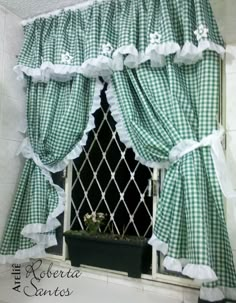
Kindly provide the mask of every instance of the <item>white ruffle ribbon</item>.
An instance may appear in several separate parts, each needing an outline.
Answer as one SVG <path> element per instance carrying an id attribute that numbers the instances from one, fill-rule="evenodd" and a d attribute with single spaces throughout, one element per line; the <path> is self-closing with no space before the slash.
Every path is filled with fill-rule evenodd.
<path id="1" fill-rule="evenodd" d="M 232 287 L 233 288 L 225 287 L 214 287 L 216 288 L 201 287 L 200 292 L 200 297 L 203 301 L 204 300 L 211 302 L 218 302 L 225 299 L 226 297 L 228 300 L 232 300 L 232 302 L 235 302 L 236 300 L 236 289 Z"/>
<path id="2" fill-rule="evenodd" d="M 138 68 L 143 63 L 150 60 L 152 68 L 160 68 L 166 65 L 165 57 L 175 53 L 174 62 L 179 65 L 184 64 L 194 64 L 203 58 L 203 52 L 206 50 L 211 50 L 216 52 L 223 58 L 225 50 L 222 46 L 215 43 L 209 40 L 201 40 L 197 46 L 188 41 L 181 47 L 178 43 L 171 41 L 159 44 L 149 44 L 145 51 L 139 51 L 134 44 L 124 45 L 115 50 L 111 57 L 108 57 L 101 54 L 95 58 L 90 58 L 84 61 L 81 65 L 59 64 L 54 64 L 48 61 L 43 62 L 40 67 L 34 68 L 22 65 L 16 65 L 13 70 L 17 73 L 17 79 L 19 80 L 24 79 L 24 74 L 31 76 L 34 82 L 43 81 L 41 82 L 46 82 L 50 79 L 64 82 L 70 80 L 75 74 L 82 74 L 86 77 L 91 78 L 103 77 L 106 82 L 108 82 L 110 78 L 115 71 L 122 71 L 126 65 L 129 68 Z"/>
<path id="3" fill-rule="evenodd" d="M 163 262 L 163 265 L 167 270 L 172 271 L 179 272 L 186 276 L 190 277 L 191 279 L 195 279 L 195 281 L 206 282 L 212 282 L 218 280 L 218 279 L 214 271 L 210 266 L 206 265 L 197 264 L 193 264 L 187 259 L 179 259 L 168 256 L 168 244 L 164 242 L 159 239 L 153 234 L 151 238 L 148 242 L 155 250 L 159 251 L 165 256 L 166 256 Z"/>
<path id="4" fill-rule="evenodd" d="M 210 135 L 205 137 L 199 142 L 192 140 L 183 140 L 173 147 L 169 154 L 169 161 L 172 163 L 178 160 L 185 155 L 199 148 L 209 146 L 211 147 L 211 153 L 215 169 L 216 175 L 222 191 L 225 197 L 229 199 L 236 197 L 236 192 L 233 187 L 233 185 L 231 181 L 230 174 L 226 161 L 223 148 L 221 142 L 224 135 L 224 131 L 222 127 L 218 130 L 216 130 Z"/>

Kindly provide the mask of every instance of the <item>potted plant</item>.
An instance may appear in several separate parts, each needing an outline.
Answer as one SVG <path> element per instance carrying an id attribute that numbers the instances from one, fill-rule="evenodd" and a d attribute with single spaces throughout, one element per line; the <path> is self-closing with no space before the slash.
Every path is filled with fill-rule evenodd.
<path id="1" fill-rule="evenodd" d="M 151 262 L 151 248 L 147 243 L 147 239 L 143 237 L 119 235 L 114 234 L 113 232 L 109 233 L 101 233 L 101 227 L 104 223 L 106 217 L 105 214 L 92 212 L 91 215 L 87 213 L 84 217 L 84 222 L 87 230 L 75 231 L 71 230 L 64 233 L 65 239 L 68 246 L 69 256 L 72 266 L 77 266 L 78 268 L 81 264 L 121 271 L 128 272 L 128 277 L 140 278 L 142 273 L 146 273 L 149 271 Z"/>

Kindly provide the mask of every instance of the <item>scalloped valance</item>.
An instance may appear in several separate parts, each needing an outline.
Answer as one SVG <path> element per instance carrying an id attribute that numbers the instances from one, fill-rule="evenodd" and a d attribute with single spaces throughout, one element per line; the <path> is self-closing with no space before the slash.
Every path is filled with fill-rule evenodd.
<path id="1" fill-rule="evenodd" d="M 100 76 L 107 78 L 115 71 L 123 70 L 124 65 L 130 68 L 137 68 L 141 64 L 148 61 L 154 69 L 165 66 L 166 56 L 171 56 L 173 61 L 177 64 L 192 64 L 202 59 L 204 50 L 212 50 L 223 56 L 224 52 L 224 44 L 217 27 L 209 2 L 192 0 L 185 1 L 167 0 L 115 0 L 111 1 L 96 2 L 84 10 L 75 9 L 63 10 L 54 15 L 38 18 L 31 22 L 26 23 L 24 27 L 25 35 L 25 41 L 15 70 L 20 78 L 25 74 L 32 77 L 36 81 L 47 81 L 51 78 L 60 81 L 70 80 L 75 74 L 80 73 L 87 77 L 95 77 Z"/>

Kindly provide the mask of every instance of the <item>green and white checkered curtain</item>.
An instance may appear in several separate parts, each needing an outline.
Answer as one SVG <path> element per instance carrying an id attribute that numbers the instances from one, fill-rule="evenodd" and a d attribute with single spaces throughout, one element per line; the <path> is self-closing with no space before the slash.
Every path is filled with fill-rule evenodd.
<path id="1" fill-rule="evenodd" d="M 236 300 L 236 275 L 225 221 L 222 192 L 228 197 L 235 196 L 230 183 L 222 172 L 226 171 L 221 143 L 222 130 L 218 130 L 217 120 L 220 80 L 220 58 L 224 53 L 224 46 L 208 0 L 110 0 L 104 1 L 94 1 L 94 4 L 82 10 L 76 7 L 33 19 L 24 22 L 25 40 L 15 70 L 20 78 L 27 78 L 27 109 L 28 137 L 23 141 L 20 151 L 27 159 L 0 249 L 0 262 L 20 262 L 29 257 L 38 257 L 43 255 L 45 248 L 56 244 L 55 230 L 58 225 L 57 216 L 62 212 L 65 198 L 64 191 L 53 183 L 51 173 L 64 169 L 70 160 L 78 157 L 87 139 L 87 133 L 94 127 L 93 114 L 99 106 L 99 96 L 101 88 L 99 77 L 109 82 L 107 96 L 120 138 L 126 145 L 134 150 L 137 160 L 150 167 L 163 167 L 167 169 L 163 188 L 158 206 L 154 234 L 148 242 L 165 255 L 164 266 L 169 270 L 179 272 L 202 283 L 200 297 L 209 301 L 217 301 L 227 297 Z"/>
<path id="2" fill-rule="evenodd" d="M 27 108 L 28 136 L 23 142 L 20 149 L 23 154 L 27 159 L 23 171 L 18 188 L 3 240 L 1 244 L 0 259 L 2 263 L 9 262 L 20 262 L 25 261 L 30 257 L 41 257 L 45 255 L 45 248 L 56 245 L 55 230 L 60 224 L 56 217 L 63 212 L 65 199 L 63 190 L 58 186 L 53 183 L 51 172 L 61 171 L 67 166 L 69 159 L 74 158 L 74 154 L 79 153 L 86 141 L 86 133 L 93 127 L 93 123 L 89 119 L 89 113 L 94 106 L 92 103 L 95 94 L 99 100 L 99 89 L 96 93 L 95 86 L 95 81 L 87 79 L 81 75 L 77 75 L 73 80 L 62 83 L 51 80 L 47 83 L 34 83 L 31 78 L 27 77 Z"/>
<path id="3" fill-rule="evenodd" d="M 170 150 L 183 140 L 189 139 L 196 141 L 200 141 L 218 128 L 217 120 L 220 80 L 220 67 L 218 55 L 211 51 L 206 51 L 204 55 L 204 59 L 197 64 L 180 67 L 172 64 L 171 56 L 166 59 L 166 68 L 155 70 L 146 64 L 136 70 L 126 69 L 121 72 L 114 72 L 112 84 L 108 92 L 108 101 L 115 93 L 117 100 L 112 102 L 113 112 L 121 113 L 114 117 L 118 123 L 118 131 L 130 142 L 143 163 L 153 167 L 168 166 Z M 233 298 L 231 294 L 236 286 L 236 275 L 224 215 L 224 207 L 221 190 L 216 175 L 211 153 L 211 146 L 199 148 L 188 153 L 173 163 L 167 169 L 158 206 L 153 236 L 149 243 L 166 255 L 164 265 L 169 271 L 176 271 L 195 279 L 212 282 L 204 283 L 201 292 L 205 298 L 209 300 L 215 296 L 209 288 L 216 287 L 223 290 L 225 294 Z M 126 134 L 122 134 L 122 130 L 127 130 Z M 216 294 L 217 300 L 221 297 Z"/>

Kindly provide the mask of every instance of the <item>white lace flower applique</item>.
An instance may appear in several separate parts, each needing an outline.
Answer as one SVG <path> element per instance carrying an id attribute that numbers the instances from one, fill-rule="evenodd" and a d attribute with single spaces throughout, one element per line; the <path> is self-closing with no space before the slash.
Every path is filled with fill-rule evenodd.
<path id="1" fill-rule="evenodd" d="M 151 33 L 150 36 L 150 43 L 153 44 L 160 44 L 161 40 L 161 36 L 162 38 L 161 34 L 157 33 L 159 32 L 153 32 L 155 33 Z"/>
<path id="2" fill-rule="evenodd" d="M 101 51 L 102 55 L 108 56 L 112 56 L 111 55 L 114 49 L 110 43 L 105 43 L 107 44 L 102 44 L 102 53 Z"/>
<path id="3" fill-rule="evenodd" d="M 67 53 L 61 55 L 61 63 L 66 64 L 71 64 L 71 62 L 73 58 L 74 57 L 70 56 L 69 52 L 65 52 Z"/>
<path id="4" fill-rule="evenodd" d="M 194 35 L 195 34 L 198 41 L 202 39 L 202 38 L 206 38 L 208 37 L 208 33 L 209 31 L 207 27 L 201 24 L 201 25 L 198 26 L 197 30 L 194 31 Z"/>

